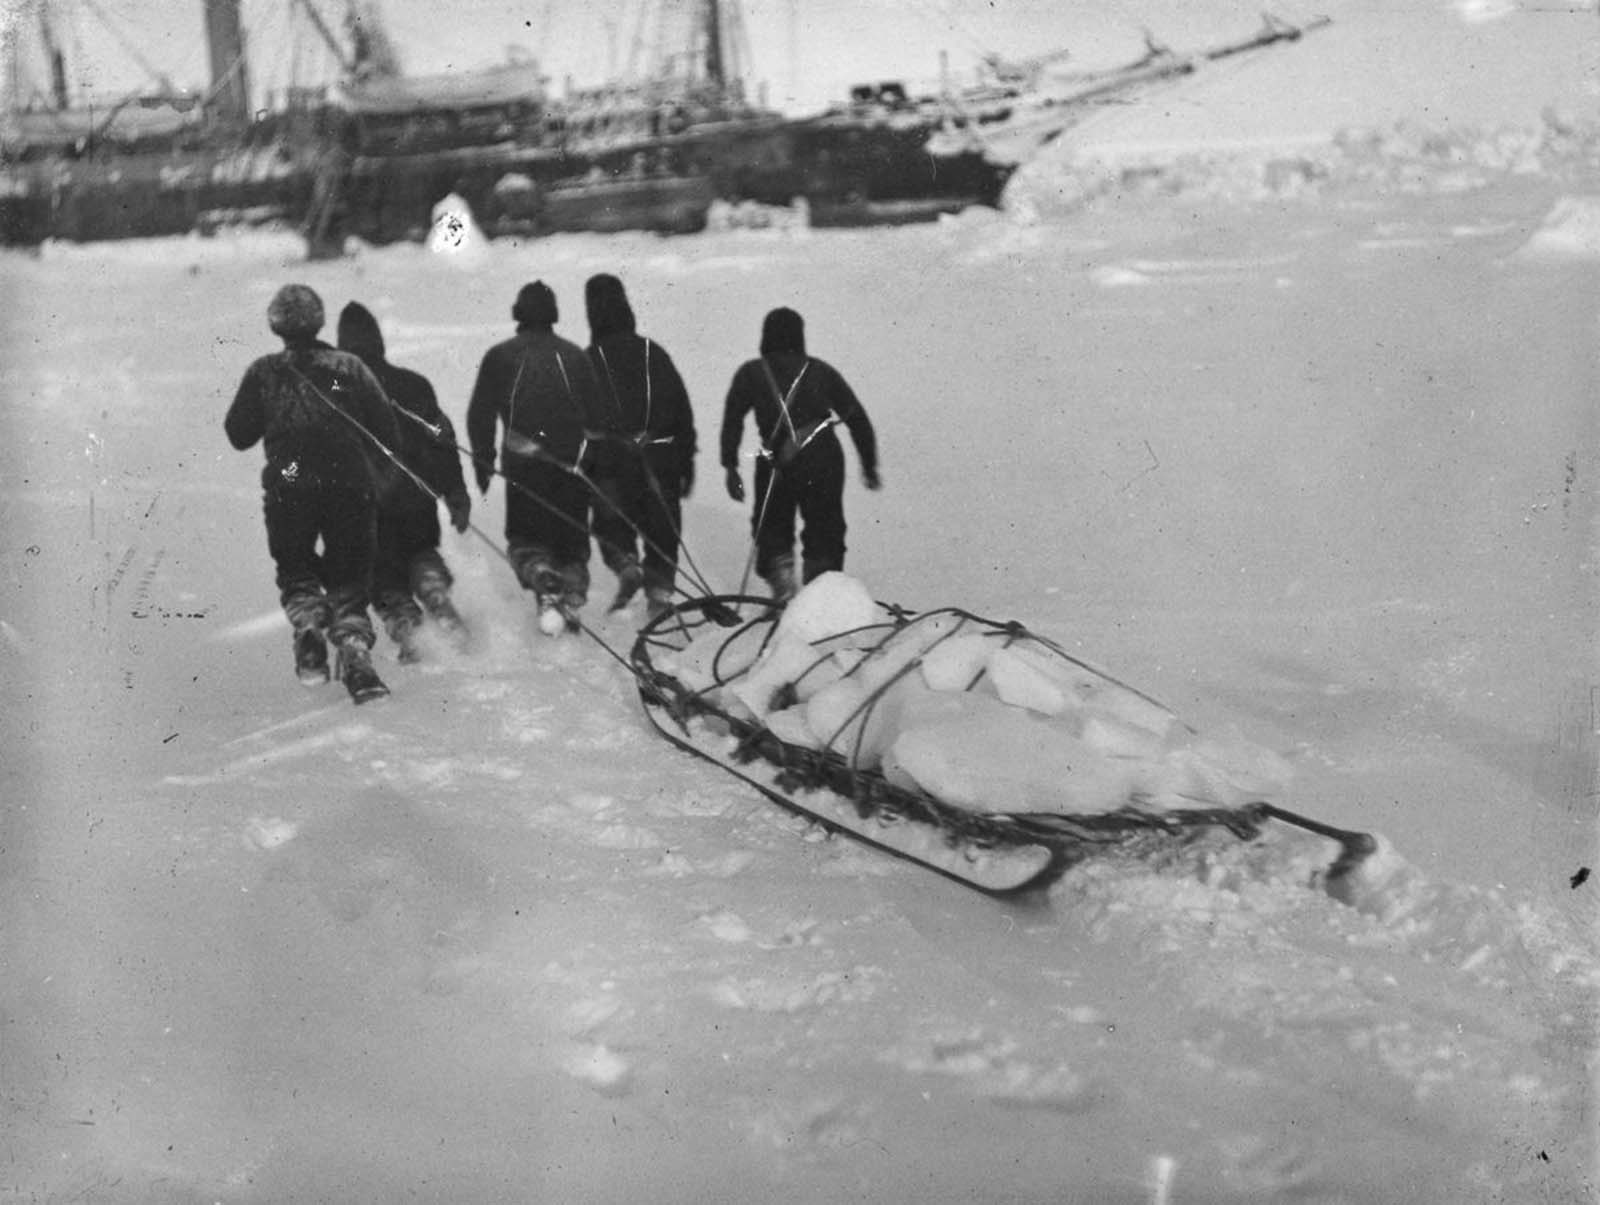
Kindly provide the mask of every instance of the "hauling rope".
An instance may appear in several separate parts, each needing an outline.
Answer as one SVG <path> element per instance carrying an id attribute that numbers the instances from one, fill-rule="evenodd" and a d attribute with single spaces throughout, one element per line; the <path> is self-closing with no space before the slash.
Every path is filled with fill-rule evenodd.
<path id="1" fill-rule="evenodd" d="M 1001 623 L 953 607 L 919 614 L 874 602 L 858 582 L 830 573 L 804 588 L 785 609 L 767 598 L 733 595 L 694 600 L 649 624 L 636 637 L 631 659 L 645 713 L 664 740 L 729 772 L 787 809 L 997 897 L 1037 893 L 1083 860 L 1116 852 L 1137 856 L 1214 831 L 1253 841 L 1273 820 L 1336 842 L 1339 851 L 1318 881 L 1331 895 L 1377 846 L 1374 838 L 1312 821 L 1270 801 L 1283 782 L 1277 758 L 1252 746 L 1208 741 L 1161 704 L 1016 623 Z"/>
<path id="2" fill-rule="evenodd" d="M 996 621 L 953 607 L 919 613 L 872 601 L 859 584 L 839 573 L 824 574 L 787 603 L 741 593 L 716 595 L 696 571 L 693 583 L 701 588 L 640 628 L 627 656 L 574 615 L 570 624 L 633 676 L 646 719 L 665 741 L 720 769 L 792 813 L 1000 899 L 1026 896 L 1046 890 L 1076 864 L 1115 853 L 1136 857 L 1213 832 L 1252 842 L 1274 821 L 1334 841 L 1338 851 L 1316 881 L 1337 898 L 1349 877 L 1378 846 L 1373 836 L 1325 825 L 1273 803 L 1269 794 L 1283 785 L 1272 755 L 1253 747 L 1210 743 L 1158 701 L 1018 623 Z M 364 426 L 362 433 L 421 488 L 433 491 Z M 606 494 L 580 467 L 549 458 L 583 482 L 602 504 Z M 530 500 L 572 521 L 532 489 L 494 470 Z M 474 523 L 468 529 L 509 565 L 510 554 Z"/>

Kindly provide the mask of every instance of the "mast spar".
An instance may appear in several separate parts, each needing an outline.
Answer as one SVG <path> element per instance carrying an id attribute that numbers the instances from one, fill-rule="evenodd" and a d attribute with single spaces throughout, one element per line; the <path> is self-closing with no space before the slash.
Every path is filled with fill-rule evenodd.
<path id="1" fill-rule="evenodd" d="M 703 15 L 705 22 L 705 69 L 708 83 L 720 94 L 725 90 L 726 74 L 723 53 L 721 12 L 719 0 L 703 0 Z"/>
<path id="2" fill-rule="evenodd" d="M 212 81 L 211 90 L 211 110 L 218 119 L 229 124 L 247 125 L 251 115 L 249 83 L 239 0 L 203 0 Z"/>

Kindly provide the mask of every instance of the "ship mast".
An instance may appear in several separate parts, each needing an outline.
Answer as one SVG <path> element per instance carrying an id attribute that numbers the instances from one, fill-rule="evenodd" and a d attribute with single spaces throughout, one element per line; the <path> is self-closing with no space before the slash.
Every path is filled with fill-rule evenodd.
<path id="1" fill-rule="evenodd" d="M 53 26 L 49 5 L 43 5 L 39 15 L 40 31 L 50 68 L 51 101 L 58 111 L 65 111 L 71 106 L 66 74 L 65 58 Z"/>
<path id="2" fill-rule="evenodd" d="M 203 0 L 212 80 L 211 93 L 211 111 L 217 118 L 229 124 L 248 125 L 251 114 L 247 65 L 244 53 L 244 38 L 240 15 L 240 0 Z"/>
<path id="3" fill-rule="evenodd" d="M 725 91 L 726 75 L 723 54 L 721 16 L 719 0 L 704 0 L 703 16 L 705 21 L 704 33 L 706 41 L 705 56 L 705 68 L 707 81 L 720 96 Z"/>

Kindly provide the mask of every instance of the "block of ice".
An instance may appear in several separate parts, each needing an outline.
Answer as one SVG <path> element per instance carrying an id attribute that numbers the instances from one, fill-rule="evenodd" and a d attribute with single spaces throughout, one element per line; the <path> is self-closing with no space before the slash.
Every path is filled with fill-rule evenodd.
<path id="1" fill-rule="evenodd" d="M 885 616 L 863 583 L 842 573 L 829 571 L 820 575 L 805 585 L 785 607 L 777 629 L 778 638 L 793 638 L 806 643 L 813 643 L 844 632 L 881 622 Z"/>
<path id="2" fill-rule="evenodd" d="M 805 707 L 796 705 L 779 711 L 770 712 L 764 718 L 763 723 L 773 734 L 786 743 L 811 748 L 819 748 L 821 743 L 814 735 L 806 720 Z"/>
<path id="3" fill-rule="evenodd" d="M 818 746 L 830 747 L 850 757 L 856 748 L 866 710 L 868 694 L 858 679 L 851 677 L 840 679 L 814 695 L 804 706 L 805 721 Z"/>
<path id="4" fill-rule="evenodd" d="M 753 664 L 762 648 L 752 631 L 730 639 L 726 630 L 712 628 L 698 636 L 682 649 L 663 652 L 656 657 L 656 666 L 677 678 L 684 686 L 695 691 L 709 690 L 719 681 L 726 681 L 741 674 Z"/>
<path id="5" fill-rule="evenodd" d="M 986 667 L 991 654 L 999 645 L 995 638 L 976 633 L 963 633 L 943 641 L 928 650 L 922 662 L 922 674 L 929 687 L 938 691 L 964 691 Z"/>
<path id="6" fill-rule="evenodd" d="M 758 717 L 773 709 L 775 696 L 783 689 L 829 655 L 815 649 L 811 644 L 780 632 L 776 640 L 751 668 L 748 674 L 732 688 L 732 693 Z"/>
<path id="7" fill-rule="evenodd" d="M 894 742 L 885 760 L 897 776 L 908 775 L 924 790 L 947 803 L 977 811 L 1034 811 L 1084 814 L 1111 811 L 1124 806 L 1139 779 L 1140 763 L 1105 757 L 1065 731 L 1061 725 L 983 696 L 963 695 L 972 701 L 972 715 L 905 729 Z"/>
<path id="8" fill-rule="evenodd" d="M 1152 761 L 1160 758 L 1165 750 L 1165 743 L 1159 736 L 1147 729 L 1106 715 L 1090 714 L 1084 717 L 1080 735 L 1084 742 L 1097 751 L 1109 757 L 1132 758 Z"/>
<path id="9" fill-rule="evenodd" d="M 824 653 L 819 649 L 812 665 L 803 670 L 791 683 L 797 698 L 802 702 L 807 701 L 820 691 L 843 677 L 861 659 L 857 650 L 845 649 L 835 653 Z"/>
<path id="10" fill-rule="evenodd" d="M 1175 715 L 1165 707 L 1136 693 L 1128 688 L 1106 681 L 1088 697 L 1087 704 L 1093 711 L 1149 732 L 1158 738 L 1167 738 L 1178 725 Z"/>
<path id="11" fill-rule="evenodd" d="M 863 660 L 854 673 L 871 690 L 905 674 L 910 665 L 965 626 L 967 621 L 961 616 L 935 612 L 915 619 L 884 641 Z"/>
<path id="12" fill-rule="evenodd" d="M 1048 716 L 1059 715 L 1068 708 L 1068 701 L 1064 690 L 1030 658 L 1026 658 L 1005 647 L 993 649 L 986 671 L 1002 702 Z"/>

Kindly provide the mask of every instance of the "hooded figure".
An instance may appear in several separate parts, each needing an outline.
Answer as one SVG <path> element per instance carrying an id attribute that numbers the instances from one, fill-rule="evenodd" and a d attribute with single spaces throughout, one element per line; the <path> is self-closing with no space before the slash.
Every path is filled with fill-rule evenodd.
<path id="1" fill-rule="evenodd" d="M 338 347 L 359 357 L 373 371 L 395 408 L 398 428 L 394 451 L 405 470 L 380 500 L 372 594 L 373 602 L 391 638 L 400 646 L 400 661 L 409 663 L 421 657 L 416 640 L 425 610 L 458 648 L 465 638 L 465 627 L 449 596 L 453 578 L 438 549 L 441 537 L 436 500 L 443 497 L 456 531 L 466 531 L 470 517 L 470 500 L 466 490 L 454 428 L 440 408 L 432 384 L 421 374 L 388 362 L 382 332 L 374 315 L 358 302 L 350 302 L 341 312 L 338 325 Z"/>
<path id="2" fill-rule="evenodd" d="M 586 601 L 589 582 L 589 515 L 593 442 L 600 432 L 604 414 L 598 382 L 584 350 L 552 332 L 559 313 L 554 292 L 539 280 L 521 288 L 512 309 L 517 333 L 484 353 L 467 411 L 466 424 L 478 488 L 486 494 L 495 468 L 498 429 L 500 470 L 507 482 L 505 531 L 510 562 L 522 586 L 536 594 L 544 627 L 549 613 L 560 612 L 570 627 L 576 623 L 575 612 Z"/>
<path id="3" fill-rule="evenodd" d="M 726 490 L 736 502 L 747 497 L 739 468 L 739 450 L 745 418 L 753 413 L 759 441 L 752 522 L 755 569 L 782 602 L 796 592 L 794 547 L 798 517 L 804 581 L 844 567 L 846 525 L 843 508 L 844 458 L 834 427 L 841 423 L 848 429 L 860 462 L 863 482 L 870 491 L 880 489 L 875 431 L 863 407 L 842 375 L 827 362 L 807 355 L 803 317 L 791 308 L 770 310 L 763 321 L 759 357 L 737 368 L 726 396 L 721 434 L 721 461 L 726 471 Z"/>
<path id="4" fill-rule="evenodd" d="M 598 494 L 594 504 L 593 527 L 605 563 L 618 577 L 618 590 L 611 609 L 621 610 L 643 585 L 651 618 L 669 606 L 676 577 L 681 528 L 681 502 L 692 490 L 697 439 L 692 407 L 680 375 L 666 349 L 636 332 L 636 319 L 621 281 L 613 275 L 601 274 L 589 278 L 584 292 L 591 339 L 588 354 L 598 376 L 606 421 L 606 435 L 594 469 Z"/>
<path id="5" fill-rule="evenodd" d="M 285 343 L 282 351 L 256 359 L 246 370 L 223 424 L 232 446 L 243 451 L 260 442 L 264 447 L 263 500 L 269 551 L 275 563 L 280 602 L 293 627 L 296 671 L 307 684 L 328 681 L 328 641 L 338 647 L 338 674 L 358 703 L 388 692 L 369 661 L 374 635 L 367 611 L 375 551 L 377 500 L 388 480 L 383 452 L 397 442 L 395 419 L 381 383 L 360 359 L 318 340 L 325 316 L 320 298 L 307 286 L 295 284 L 282 287 L 267 306 L 268 325 Z"/>

